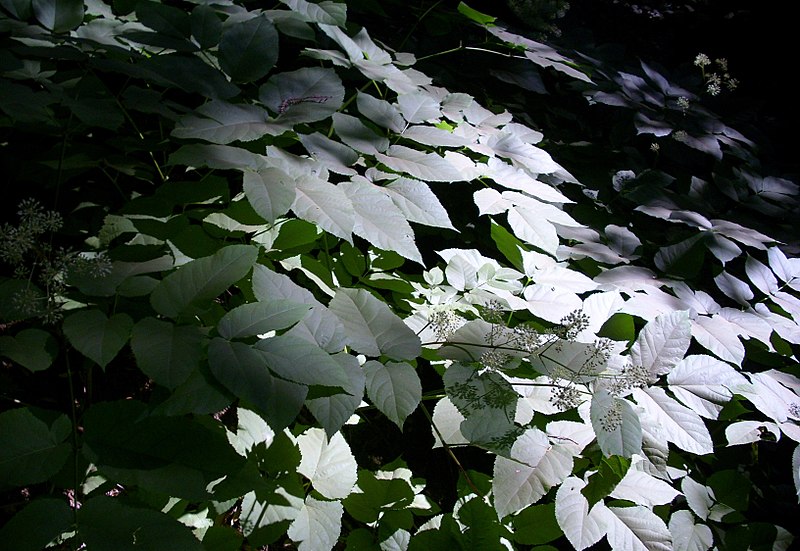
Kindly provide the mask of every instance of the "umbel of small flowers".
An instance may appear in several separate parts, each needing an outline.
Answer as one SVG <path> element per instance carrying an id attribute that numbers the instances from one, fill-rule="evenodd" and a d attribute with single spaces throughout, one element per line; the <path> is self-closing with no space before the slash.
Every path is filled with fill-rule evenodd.
<path id="1" fill-rule="evenodd" d="M 46 323 L 54 323 L 61 319 L 61 298 L 67 286 L 67 273 L 78 274 L 94 278 L 106 276 L 110 271 L 111 265 L 106 255 L 100 254 L 89 257 L 65 248 L 53 248 L 50 236 L 62 228 L 63 220 L 58 212 L 47 210 L 35 199 L 25 199 L 19 205 L 17 213 L 19 220 L 17 225 L 6 223 L 0 228 L 0 261 L 13 266 L 13 277 L 27 282 L 26 287 L 17 291 L 10 299 L 15 311 L 22 317 L 39 317 Z M 37 289 L 35 284 L 40 285 L 42 290 Z"/>
<path id="2" fill-rule="evenodd" d="M 729 72 L 727 59 L 723 58 L 718 58 L 714 60 L 716 70 L 712 72 L 707 72 L 706 68 L 712 65 L 711 59 L 707 55 L 700 53 L 695 58 L 694 65 L 700 68 L 702 73 L 707 93 L 713 96 L 718 96 L 722 91 L 724 85 L 730 92 L 738 88 L 738 80 L 732 77 Z"/>

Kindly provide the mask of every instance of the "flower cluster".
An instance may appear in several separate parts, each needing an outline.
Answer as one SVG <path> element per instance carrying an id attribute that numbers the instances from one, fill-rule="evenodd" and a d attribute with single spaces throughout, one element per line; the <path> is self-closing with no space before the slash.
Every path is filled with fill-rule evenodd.
<path id="1" fill-rule="evenodd" d="M 727 59 L 723 58 L 714 59 L 714 64 L 716 67 L 716 71 L 707 73 L 705 68 L 712 65 L 711 59 L 707 55 L 700 53 L 695 57 L 694 64 L 701 69 L 706 87 L 706 92 L 713 96 L 719 95 L 725 86 L 730 91 L 735 90 L 738 86 L 738 80 L 732 77 L 729 72 Z"/>
<path id="2" fill-rule="evenodd" d="M 601 429 L 606 432 L 613 432 L 622 424 L 622 404 L 619 400 L 614 399 L 611 405 L 605 413 L 599 420 L 599 424 Z"/>
<path id="3" fill-rule="evenodd" d="M 623 369 L 621 373 L 613 378 L 608 388 L 610 393 L 615 396 L 621 396 L 625 394 L 630 390 L 634 388 L 642 388 L 647 386 L 649 382 L 649 373 L 647 369 L 640 365 L 628 365 Z"/>

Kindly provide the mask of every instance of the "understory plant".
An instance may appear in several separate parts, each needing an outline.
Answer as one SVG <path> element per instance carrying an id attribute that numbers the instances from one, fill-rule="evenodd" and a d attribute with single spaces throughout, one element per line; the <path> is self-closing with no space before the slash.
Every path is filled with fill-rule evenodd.
<path id="1" fill-rule="evenodd" d="M 703 79 L 692 93 L 646 63 L 622 70 L 593 56 L 536 42 L 468 6 L 425 8 L 415 22 L 447 17 L 464 32 L 439 52 L 403 51 L 404 39 L 368 27 L 405 6 L 389 2 L 374 14 L 355 1 L 352 21 L 346 3 L 285 0 L 270 9 L 234 0 L 204 2 L 0 0 L 0 118 L 7 197 L 0 235 L 0 381 L 0 488 L 3 498 L 0 549 L 225 550 L 295 547 L 301 550 L 590 548 L 681 550 L 787 549 L 792 541 L 791 511 L 800 500 L 800 260 L 792 256 L 791 218 L 797 213 L 797 184 L 762 172 L 756 145 L 702 104 Z M 451 56 L 487 56 L 493 66 L 490 91 L 425 69 Z M 612 144 L 574 114 L 599 112 L 619 129 Z"/>

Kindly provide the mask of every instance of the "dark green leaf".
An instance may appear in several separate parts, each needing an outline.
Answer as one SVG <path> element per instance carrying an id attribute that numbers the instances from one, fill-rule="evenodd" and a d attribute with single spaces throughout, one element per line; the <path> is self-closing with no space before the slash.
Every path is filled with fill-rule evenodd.
<path id="1" fill-rule="evenodd" d="M 30 18 L 33 12 L 32 9 L 32 0 L 0 0 L 0 5 L 10 13 L 14 17 L 20 20 L 26 20 Z"/>
<path id="2" fill-rule="evenodd" d="M 749 494 L 753 483 L 744 475 L 738 471 L 729 469 L 730 470 L 721 470 L 713 473 L 708 479 L 707 485 L 713 489 L 716 500 L 730 507 L 739 512 L 743 512 L 747 510 L 749 505 Z"/>
<path id="3" fill-rule="evenodd" d="M 275 300 L 271 301 L 251 303 L 242 305 L 228 312 L 219 322 L 217 328 L 222 338 L 233 339 L 253 336 L 290 327 L 305 317 L 312 306 L 305 304 L 300 304 L 286 300 Z"/>
<path id="4" fill-rule="evenodd" d="M 347 513 L 360 522 L 369 523 L 377 521 L 383 511 L 406 507 L 414 497 L 414 492 L 406 481 L 398 478 L 394 479 L 377 479 L 372 472 L 362 469 L 358 473 L 358 486 L 361 491 L 360 493 L 352 493 L 342 501 Z"/>
<path id="5" fill-rule="evenodd" d="M 113 360 L 128 340 L 133 326 L 133 320 L 126 314 L 116 314 L 109 318 L 99 310 L 83 310 L 72 314 L 64 320 L 63 331 L 72 346 L 84 355 L 104 368 Z"/>
<path id="6" fill-rule="evenodd" d="M 39 551 L 62 534 L 69 531 L 73 522 L 73 512 L 64 500 L 52 498 L 41 498 L 33 501 L 7 522 L 0 530 L 0 551 Z"/>
<path id="7" fill-rule="evenodd" d="M 33 372 L 47 369 L 52 363 L 58 353 L 58 344 L 49 332 L 32 328 L 23 330 L 13 337 L 7 336 L 0 337 L 0 354 L 9 358 Z"/>
<path id="8" fill-rule="evenodd" d="M 466 4 L 464 2 L 460 2 L 457 8 L 459 12 L 467 17 L 472 20 L 482 25 L 489 25 L 493 24 L 496 18 L 485 14 L 478 11 L 470 7 Z"/>
<path id="9" fill-rule="evenodd" d="M 71 433 L 71 423 L 65 415 L 36 408 L 16 408 L 0 414 L 0 489 L 43 482 L 58 472 L 67 460 L 72 448 L 71 443 L 65 442 Z"/>
<path id="10" fill-rule="evenodd" d="M 211 256 L 194 260 L 180 267 L 173 273 L 164 278 L 151 295 L 151 304 L 156 311 L 168 317 L 176 318 L 182 315 L 191 315 L 198 314 L 208 309 L 211 301 L 247 274 L 255 262 L 259 251 L 255 247 L 244 245 L 231 245 L 220 250 Z"/>
<path id="11" fill-rule="evenodd" d="M 620 456 L 614 455 L 607 457 L 603 457 L 599 466 L 598 471 L 589 477 L 588 484 L 580 492 L 586 497 L 590 507 L 610 494 L 625 475 L 630 465 L 630 459 Z"/>
<path id="12" fill-rule="evenodd" d="M 307 393 L 307 387 L 275 377 L 268 367 L 268 360 L 262 352 L 248 345 L 238 342 L 231 342 L 221 338 L 214 338 L 211 343 L 208 352 L 210 368 L 215 377 L 230 391 L 251 404 L 256 412 L 266 419 L 272 429 L 277 432 L 290 424 L 300 411 Z"/>
<path id="13" fill-rule="evenodd" d="M 274 66 L 278 58 L 278 34 L 272 22 L 264 15 L 260 15 L 245 21 L 226 26 L 223 30 L 219 46 L 219 63 L 223 70 L 236 82 L 252 82 L 266 75 Z"/>
<path id="14" fill-rule="evenodd" d="M 174 37 L 187 38 L 190 32 L 190 23 L 188 14 L 183 10 L 167 5 L 156 2 L 146 1 L 139 1 L 136 6 L 136 12 L 139 22 L 158 33 Z"/>
<path id="15" fill-rule="evenodd" d="M 344 387 L 350 384 L 350 379 L 340 364 L 330 355 L 314 343 L 304 339 L 290 335 L 282 335 L 258 341 L 255 347 L 265 359 L 270 370 L 283 379 L 307 385 L 316 385 L 334 387 Z"/>
<path id="16" fill-rule="evenodd" d="M 32 0 L 32 6 L 35 17 L 44 27 L 57 33 L 67 32 L 76 28 L 82 23 L 84 14 L 84 7 L 83 0 Z"/>
<path id="17" fill-rule="evenodd" d="M 195 537 L 189 528 L 166 514 L 159 511 L 132 506 L 120 500 L 104 496 L 99 496 L 86 501 L 78 512 L 78 531 L 89 549 L 96 551 L 128 551 L 166 549 L 173 551 L 203 551 L 203 545 Z"/>
<path id="18" fill-rule="evenodd" d="M 212 48 L 218 44 L 220 40 L 222 32 L 222 22 L 219 16 L 211 6 L 206 4 L 195 6 L 191 13 L 191 33 L 201 48 L 206 49 Z"/>
<path id="19" fill-rule="evenodd" d="M 207 364 L 203 361 L 197 370 L 193 371 L 185 382 L 172 391 L 167 399 L 156 407 L 153 413 L 160 415 L 181 415 L 190 413 L 199 415 L 216 413 L 226 408 L 233 402 L 234 398 L 212 375 Z"/>
<path id="20" fill-rule="evenodd" d="M 173 389 L 185 382 L 192 372 L 196 370 L 202 356 L 203 333 L 195 326 L 177 326 L 172 323 L 147 317 L 137 323 L 133 329 L 131 339 L 131 347 L 135 355 L 138 367 L 149 377 L 157 383 Z"/>
<path id="21" fill-rule="evenodd" d="M 555 503 L 546 503 L 546 504 L 531 506 L 525 509 L 513 518 L 512 522 L 514 529 L 514 540 L 523 544 L 534 545 L 547 543 L 560 537 L 563 533 L 557 522 L 555 515 Z"/>

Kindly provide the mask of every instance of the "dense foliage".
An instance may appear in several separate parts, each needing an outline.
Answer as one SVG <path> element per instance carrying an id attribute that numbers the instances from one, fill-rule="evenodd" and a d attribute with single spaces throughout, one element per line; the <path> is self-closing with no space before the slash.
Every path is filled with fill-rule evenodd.
<path id="1" fill-rule="evenodd" d="M 0 488 L 3 498 L 0 549 L 227 550 L 295 546 L 300 550 L 589 548 L 688 550 L 788 549 L 800 490 L 800 259 L 794 258 L 798 186 L 760 166 L 758 145 L 706 106 L 736 88 L 736 72 L 723 59 L 689 58 L 680 82 L 648 62 L 629 67 L 596 51 L 556 48 L 529 36 L 552 30 L 561 2 L 542 2 L 542 21 L 522 32 L 465 5 L 284 0 L 272 10 L 236 0 L 160 3 L 147 0 L 0 0 L 0 150 L 5 176 L 0 277 Z"/>

